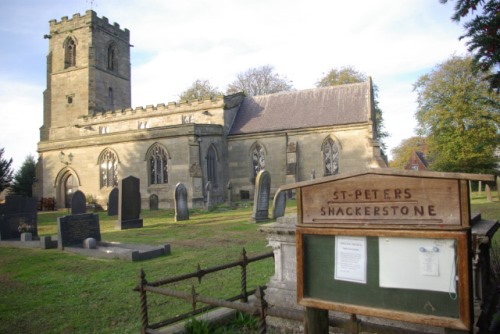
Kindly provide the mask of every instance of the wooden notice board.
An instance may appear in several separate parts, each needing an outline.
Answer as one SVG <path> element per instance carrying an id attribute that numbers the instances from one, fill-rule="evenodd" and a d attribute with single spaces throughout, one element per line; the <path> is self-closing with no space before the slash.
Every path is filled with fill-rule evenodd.
<path id="1" fill-rule="evenodd" d="M 283 186 L 279 191 L 296 189 L 298 214 L 296 234 L 297 250 L 297 294 L 299 304 L 310 308 L 337 311 L 404 321 L 467 331 L 471 331 L 473 318 L 472 297 L 469 185 L 469 180 L 494 181 L 493 175 L 400 171 L 379 169 L 345 174 Z"/>
<path id="2" fill-rule="evenodd" d="M 449 328 L 468 330 L 471 325 L 470 275 L 468 267 L 469 235 L 464 231 L 439 231 L 430 234 L 425 231 L 408 231 L 357 229 L 339 229 L 297 228 L 297 242 L 298 302 L 304 306 L 350 313 L 367 315 Z M 343 269 L 345 274 L 339 274 Z"/>

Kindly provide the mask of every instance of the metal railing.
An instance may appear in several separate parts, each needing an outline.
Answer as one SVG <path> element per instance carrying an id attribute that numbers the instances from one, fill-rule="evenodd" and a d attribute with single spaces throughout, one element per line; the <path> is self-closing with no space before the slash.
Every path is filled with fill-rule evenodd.
<path id="1" fill-rule="evenodd" d="M 188 274 L 181 275 L 152 282 L 147 282 L 145 271 L 141 269 L 139 275 L 139 283 L 134 290 L 140 292 L 141 324 L 141 333 L 158 333 L 157 329 L 191 317 L 217 307 L 224 307 L 237 310 L 252 315 L 259 316 L 260 321 L 259 328 L 259 333 L 266 333 L 266 328 L 265 319 L 266 315 L 283 316 L 283 311 L 268 309 L 267 304 L 264 298 L 264 287 L 259 287 L 249 291 L 247 288 L 247 266 L 254 262 L 269 258 L 274 258 L 274 253 L 272 252 L 248 258 L 244 248 L 241 254 L 240 260 L 222 265 L 209 268 L 203 269 L 198 265 L 196 271 Z M 241 285 L 240 294 L 226 299 L 222 299 L 199 295 L 193 285 L 190 292 L 185 292 L 165 287 L 165 285 L 195 278 L 201 283 L 202 278 L 207 275 L 239 266 L 241 269 Z M 164 320 L 150 325 L 148 317 L 148 308 L 147 293 L 151 293 L 183 299 L 192 305 L 193 311 Z M 256 299 L 252 304 L 248 303 L 248 299 L 250 295 L 255 295 Z M 197 309 L 197 303 L 209 304 L 207 306 Z M 302 313 L 296 315 L 291 318 L 302 319 Z"/>

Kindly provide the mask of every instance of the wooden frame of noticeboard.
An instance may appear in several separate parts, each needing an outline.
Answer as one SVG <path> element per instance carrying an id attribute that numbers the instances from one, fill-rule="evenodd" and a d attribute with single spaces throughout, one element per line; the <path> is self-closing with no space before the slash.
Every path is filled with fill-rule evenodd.
<path id="1" fill-rule="evenodd" d="M 471 275 L 469 268 L 470 230 L 466 229 L 460 231 L 440 230 L 406 230 L 298 227 L 296 231 L 297 253 L 297 296 L 299 304 L 308 307 L 390 319 L 468 331 L 472 328 L 472 308 Z M 360 253 L 366 252 L 365 282 L 357 282 L 357 270 L 351 279 L 337 278 L 337 273 L 340 269 L 342 260 L 337 257 L 343 251 L 338 249 L 336 240 L 347 240 L 352 237 L 363 240 Z M 384 266 L 383 271 L 389 273 L 393 270 L 408 270 L 399 266 L 409 265 L 409 270 L 420 270 L 421 264 L 432 269 L 437 264 L 441 273 L 434 277 L 421 277 L 417 280 L 407 279 L 398 280 L 397 275 L 383 274 L 380 268 Z M 387 251 L 386 242 L 404 251 L 405 262 L 392 258 L 397 252 Z M 426 290 L 429 286 L 438 286 L 436 291 Z M 447 292 L 446 280 L 450 282 L 450 287 Z M 417 249 L 413 252 L 408 250 L 412 246 Z M 424 286 L 426 278 L 431 285 Z M 398 246 L 403 240 L 405 247 Z M 433 254 L 432 248 L 437 249 Z M 426 247 L 419 247 L 420 243 Z M 435 243 L 439 247 L 432 247 Z"/>

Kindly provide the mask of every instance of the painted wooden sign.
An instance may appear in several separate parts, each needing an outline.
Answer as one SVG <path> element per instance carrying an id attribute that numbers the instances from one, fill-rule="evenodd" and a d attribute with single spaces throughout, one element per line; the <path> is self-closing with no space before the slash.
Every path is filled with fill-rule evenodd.
<path id="1" fill-rule="evenodd" d="M 461 225 L 460 212 L 459 180 L 424 178 L 384 175 L 364 175 L 356 178 L 349 178 L 305 187 L 301 189 L 302 207 L 302 224 L 336 224 L 340 223 L 353 224 L 362 224 L 368 222 L 374 224 L 435 225 Z"/>

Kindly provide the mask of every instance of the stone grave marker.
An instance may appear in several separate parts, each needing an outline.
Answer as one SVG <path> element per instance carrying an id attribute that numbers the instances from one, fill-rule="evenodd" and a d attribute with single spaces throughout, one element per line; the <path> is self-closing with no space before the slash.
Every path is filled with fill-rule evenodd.
<path id="1" fill-rule="evenodd" d="M 175 221 L 189 220 L 189 212 L 187 204 L 187 190 L 185 186 L 181 183 L 177 183 L 175 190 L 174 196 L 175 202 Z"/>
<path id="2" fill-rule="evenodd" d="M 114 216 L 118 215 L 118 208 L 119 192 L 118 188 L 114 187 L 111 191 L 108 198 L 108 209 L 107 207 L 108 212 L 108 216 Z"/>
<path id="3" fill-rule="evenodd" d="M 233 196 L 233 186 L 230 180 L 227 185 L 227 201 L 230 208 L 235 208 L 235 204 Z"/>
<path id="4" fill-rule="evenodd" d="M 149 198 L 149 206 L 150 210 L 158 210 L 159 208 L 159 199 L 157 195 L 156 194 L 152 194 Z"/>
<path id="5" fill-rule="evenodd" d="M 141 209 L 140 180 L 133 176 L 128 176 L 120 181 L 119 186 L 119 201 L 118 219 L 115 228 L 119 230 L 134 228 L 143 228 L 143 221 L 140 217 Z"/>
<path id="6" fill-rule="evenodd" d="M 83 247 L 84 240 L 88 238 L 93 238 L 97 241 L 101 241 L 99 218 L 97 214 L 89 213 L 83 213 L 85 214 L 69 215 L 58 218 L 58 248 L 63 249 L 69 246 L 79 246 Z"/>
<path id="7" fill-rule="evenodd" d="M 212 191 L 211 183 L 209 180 L 206 184 L 205 188 L 206 192 L 206 210 L 210 210 L 214 207 L 213 206 L 211 198 L 211 189 Z"/>
<path id="8" fill-rule="evenodd" d="M 252 215 L 252 220 L 256 222 L 264 221 L 269 219 L 269 206 L 270 192 L 271 178 L 269 173 L 265 170 L 261 170 L 257 175 L 256 179 L 256 183 L 254 197 L 254 203 Z"/>
<path id="9" fill-rule="evenodd" d="M 273 205 L 272 218 L 275 219 L 280 218 L 278 217 L 283 217 L 285 212 L 286 206 L 286 192 L 282 191 L 278 191 L 280 192 L 277 192 L 273 200 Z"/>
<path id="10" fill-rule="evenodd" d="M 82 191 L 78 190 L 73 194 L 71 201 L 71 215 L 87 213 L 86 212 L 86 200 L 85 195 Z"/>
<path id="11" fill-rule="evenodd" d="M 6 196 L 5 202 L 2 206 L 2 211 L 0 214 L 0 240 L 4 240 L 15 239 L 20 240 L 21 234 L 26 232 L 31 233 L 33 239 L 37 239 L 38 236 L 37 231 L 37 220 L 38 204 L 36 198 L 18 196 L 16 195 Z"/>
<path id="12" fill-rule="evenodd" d="M 492 196 L 491 189 L 488 184 L 485 185 L 485 189 L 486 197 L 488 202 L 492 202 Z"/>

